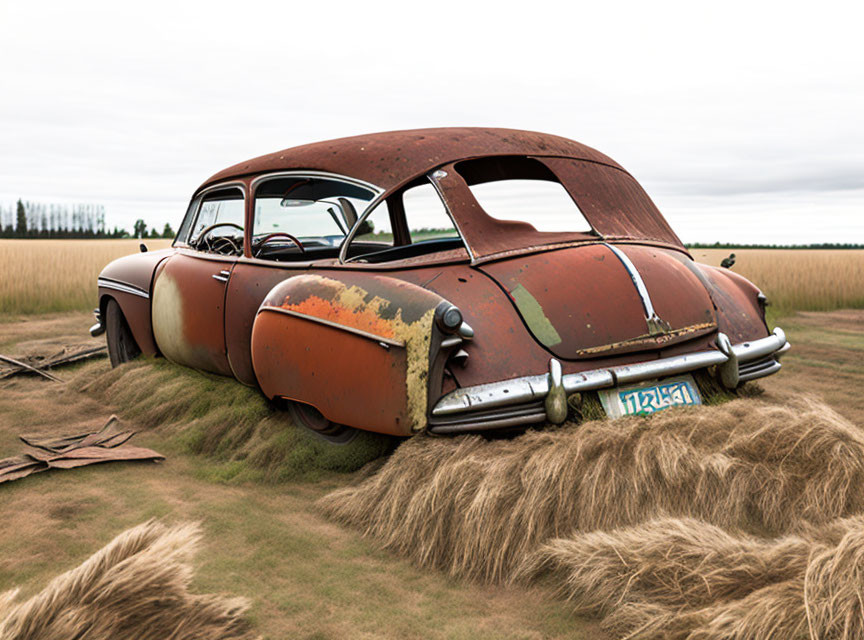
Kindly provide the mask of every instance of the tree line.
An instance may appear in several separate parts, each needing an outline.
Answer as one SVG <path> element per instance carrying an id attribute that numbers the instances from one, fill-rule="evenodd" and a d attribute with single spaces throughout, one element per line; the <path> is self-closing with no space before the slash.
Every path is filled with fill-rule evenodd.
<path id="1" fill-rule="evenodd" d="M 6 208 L 0 206 L 0 238 L 77 239 L 130 238 L 174 238 L 174 231 L 167 222 L 162 230 L 148 228 L 144 220 L 137 220 L 131 232 L 115 226 L 111 231 L 105 225 L 105 206 L 93 204 L 78 204 L 72 205 L 35 203 L 19 199 L 14 207 Z"/>

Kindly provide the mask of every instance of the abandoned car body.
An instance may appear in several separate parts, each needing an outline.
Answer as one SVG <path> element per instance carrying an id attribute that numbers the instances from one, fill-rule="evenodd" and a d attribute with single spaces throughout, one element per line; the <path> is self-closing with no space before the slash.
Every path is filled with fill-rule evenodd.
<path id="1" fill-rule="evenodd" d="M 98 279 L 99 305 L 94 335 L 106 330 L 113 365 L 143 352 L 259 387 L 268 398 L 285 401 L 304 425 L 336 440 L 357 429 L 404 436 L 421 431 L 453 433 L 562 422 L 585 394 L 597 392 L 609 415 L 647 412 L 700 401 L 698 377 L 733 390 L 743 382 L 775 373 L 788 344 L 781 329 L 767 330 L 764 297 L 757 287 L 733 272 L 696 263 L 637 181 L 612 159 L 586 146 L 560 137 L 516 130 L 456 128 L 382 133 L 300 146 L 235 165 L 213 176 L 196 191 L 171 249 L 124 257 L 108 265 Z"/>

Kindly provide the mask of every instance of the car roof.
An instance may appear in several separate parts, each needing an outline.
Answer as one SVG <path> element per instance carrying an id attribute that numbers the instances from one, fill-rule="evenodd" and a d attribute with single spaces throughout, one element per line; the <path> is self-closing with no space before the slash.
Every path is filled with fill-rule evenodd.
<path id="1" fill-rule="evenodd" d="M 496 128 L 455 127 L 407 130 L 368 134 L 302 145 L 254 158 L 227 168 L 215 174 L 202 184 L 202 188 L 224 180 L 283 170 L 313 170 L 343 175 L 364 181 L 387 191 L 445 164 L 471 158 L 498 156 L 536 156 L 561 157 L 592 161 L 624 170 L 615 161 L 595 149 L 560 136 L 521 130 Z"/>

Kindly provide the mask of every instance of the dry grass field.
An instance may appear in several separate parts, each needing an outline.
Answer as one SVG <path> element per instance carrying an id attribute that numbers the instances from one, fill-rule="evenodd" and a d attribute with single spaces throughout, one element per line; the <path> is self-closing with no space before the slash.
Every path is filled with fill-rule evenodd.
<path id="1" fill-rule="evenodd" d="M 696 261 L 716 266 L 733 251 L 736 255 L 736 262 L 732 269 L 755 283 L 769 297 L 775 317 L 798 311 L 828 311 L 846 308 L 864 308 L 864 250 L 823 250 L 747 249 L 743 250 L 711 249 L 694 249 L 691 253 Z"/>
<path id="2" fill-rule="evenodd" d="M 96 278 L 103 267 L 116 258 L 137 252 L 140 240 L 125 239 L 121 240 L 0 240 L 0 314 L 27 314 L 90 309 L 95 306 L 96 288 Z M 143 242 L 152 250 L 170 247 L 171 240 L 149 239 Z"/>
<path id="3" fill-rule="evenodd" d="M 116 258 L 138 251 L 139 240 L 0 240 L 0 314 L 26 314 L 91 309 L 95 305 L 95 277 L 107 263 Z M 796 310 L 819 311 L 864 307 L 864 250 L 736 250 L 737 261 L 734 270 L 755 282 L 768 296 L 773 306 L 772 315 L 776 317 Z M 692 252 L 697 261 L 717 266 L 730 250 L 699 249 Z M 148 247 L 153 250 L 170 246 L 170 240 L 145 240 Z"/>

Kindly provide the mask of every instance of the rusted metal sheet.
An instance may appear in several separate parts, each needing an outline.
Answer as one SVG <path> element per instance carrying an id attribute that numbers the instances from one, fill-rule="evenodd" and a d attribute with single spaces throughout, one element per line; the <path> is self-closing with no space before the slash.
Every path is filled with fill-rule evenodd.
<path id="1" fill-rule="evenodd" d="M 164 456 L 152 450 L 123 444 L 134 435 L 134 431 L 121 429 L 116 416 L 111 416 L 104 426 L 96 432 L 86 432 L 68 435 L 25 435 L 20 438 L 33 449 L 19 456 L 0 460 L 0 483 L 17 480 L 33 474 L 52 469 L 69 469 L 98 463 L 116 461 L 164 461 Z"/>
<path id="2" fill-rule="evenodd" d="M 165 357 L 179 364 L 224 375 L 233 375 L 226 355 L 224 323 L 225 281 L 212 277 L 225 272 L 230 273 L 234 262 L 179 252 L 170 258 L 165 264 L 154 284 L 152 300 L 152 316 L 153 332 L 160 351 Z"/>
<path id="3" fill-rule="evenodd" d="M 86 346 L 80 347 L 63 348 L 60 352 L 50 356 L 30 356 L 17 360 L 0 355 L 0 360 L 10 363 L 12 367 L 7 371 L 0 370 L 0 380 L 21 373 L 28 372 L 38 374 L 58 382 L 63 381 L 44 370 L 64 365 L 74 363 L 93 358 L 104 357 L 108 354 L 105 346 L 93 347 Z"/>
<path id="4" fill-rule="evenodd" d="M 463 159 L 487 156 L 558 156 L 583 159 L 619 167 L 612 159 L 592 148 L 559 136 L 519 130 L 487 128 L 433 128 L 369 134 L 309 144 L 287 149 L 242 162 L 217 173 L 202 184 L 201 188 L 228 179 L 287 169 L 303 169 L 324 171 L 354 177 L 388 190 L 442 165 Z"/>

